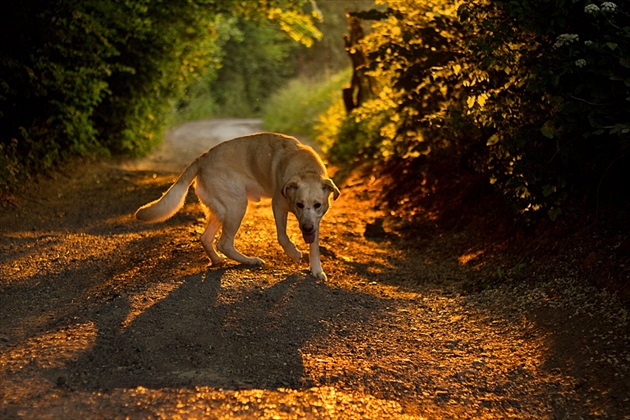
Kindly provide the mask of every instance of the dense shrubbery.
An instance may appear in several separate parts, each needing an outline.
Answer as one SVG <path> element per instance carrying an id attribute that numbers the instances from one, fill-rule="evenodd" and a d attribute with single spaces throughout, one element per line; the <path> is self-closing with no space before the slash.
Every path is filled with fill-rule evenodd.
<path id="1" fill-rule="evenodd" d="M 2 51 L 0 80 L 1 100 L 0 106 L 2 155 L 7 164 L 1 176 L 4 182 L 12 182 L 19 170 L 47 168 L 71 156 L 115 152 L 139 153 L 151 147 L 162 126 L 166 111 L 188 75 L 205 68 L 212 53 L 212 38 L 207 29 L 214 12 L 200 14 L 196 9 L 206 6 L 199 2 L 187 1 L 172 2 L 155 7 L 150 1 L 123 1 L 89 2 L 62 1 L 42 2 L 29 1 L 13 4 L 13 15 L 5 15 L 3 39 L 8 48 Z"/>
<path id="2" fill-rule="evenodd" d="M 350 73 L 347 69 L 334 74 L 314 79 L 305 77 L 301 77 L 294 79 L 273 94 L 265 105 L 263 123 L 266 130 L 299 134 L 315 141 L 325 150 L 329 145 L 329 139 L 336 137 L 326 132 L 322 125 L 327 124 L 326 118 L 328 114 L 333 114 L 336 118 L 344 116 L 343 103 L 340 95 L 340 91 L 350 77 Z M 337 124 L 333 123 L 330 127 L 334 128 Z M 328 134 L 326 137 L 322 133 Z"/>
<path id="3" fill-rule="evenodd" d="M 149 0 L 105 0 L 97 2 L 84 2 L 73 0 L 27 0 L 4 6 L 0 16 L 0 28 L 3 45 L 0 55 L 0 189 L 13 184 L 24 173 L 48 168 L 71 156 L 115 153 L 140 154 L 150 149 L 159 139 L 175 100 L 185 95 L 185 89 L 203 74 L 207 81 L 219 64 L 224 32 L 230 32 L 234 17 L 275 23 L 293 39 L 306 43 L 317 33 L 310 14 L 302 11 L 305 0 L 251 2 L 200 0 L 174 0 L 157 2 Z"/>
<path id="4" fill-rule="evenodd" d="M 243 117 L 264 116 L 266 129 L 298 133 L 312 136 L 312 126 L 323 103 L 330 103 L 324 90 L 340 87 L 343 82 L 336 75 L 348 66 L 349 61 L 343 47 L 343 37 L 346 30 L 345 11 L 374 7 L 374 0 L 356 0 L 349 2 L 320 2 L 311 4 L 322 18 L 314 20 L 320 35 L 312 37 L 313 44 L 300 45 L 292 41 L 278 28 L 263 22 L 244 19 L 234 20 L 230 31 L 224 31 L 226 55 L 216 76 L 206 80 L 200 80 L 190 88 L 187 97 L 182 101 L 178 115 L 185 119 L 215 117 Z M 325 81 L 328 76 L 334 80 Z"/>
<path id="5" fill-rule="evenodd" d="M 626 13 L 627 3 L 564 1 L 553 2 L 480 0 L 468 2 L 419 0 L 390 1 L 386 12 L 356 14 L 362 18 L 378 19 L 362 43 L 371 60 L 370 69 L 381 85 L 372 99 L 356 110 L 338 128 L 338 138 L 333 148 L 336 155 L 354 156 L 358 153 L 387 165 L 405 190 L 391 189 L 389 198 L 395 204 L 411 201 L 454 178 L 477 174 L 506 197 L 522 220 L 532 221 L 544 215 L 555 220 L 568 205 L 602 198 L 605 184 L 617 198 L 627 199 L 628 164 L 630 93 L 630 16 Z"/>
<path id="6" fill-rule="evenodd" d="M 230 27 L 221 33 L 222 50 L 226 52 L 221 55 L 220 66 L 217 70 L 202 77 L 189 87 L 183 98 L 178 102 L 178 121 L 212 117 L 243 117 L 250 118 L 260 116 L 263 108 L 272 94 L 295 76 L 298 69 L 296 55 L 306 46 L 298 44 L 279 28 L 270 22 L 241 18 L 230 20 Z"/>
<path id="7" fill-rule="evenodd" d="M 219 108 L 218 112 L 223 115 L 246 117 L 259 115 L 266 101 L 272 93 L 283 85 L 296 74 L 296 66 L 289 59 L 291 51 L 299 46 L 286 37 L 276 28 L 269 23 L 242 21 L 238 26 L 238 31 L 228 41 L 225 48 L 231 53 L 226 55 L 222 64 L 223 68 L 219 73 L 215 83 L 213 95 Z"/>

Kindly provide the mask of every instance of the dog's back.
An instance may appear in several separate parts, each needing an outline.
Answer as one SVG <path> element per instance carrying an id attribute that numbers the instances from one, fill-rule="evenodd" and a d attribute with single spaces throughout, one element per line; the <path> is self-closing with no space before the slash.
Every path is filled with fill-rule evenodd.
<path id="1" fill-rule="evenodd" d="M 275 191 L 279 191 L 286 180 L 288 174 L 303 172 L 308 172 L 327 177 L 324 164 L 312 148 L 304 145 L 293 137 L 274 133 L 257 133 L 227 141 L 216 146 L 200 156 L 199 163 L 198 182 L 202 183 L 208 189 L 219 188 L 218 183 L 223 184 L 228 183 L 235 187 L 239 184 L 245 187 L 248 197 L 254 200 L 264 197 L 272 197 Z"/>

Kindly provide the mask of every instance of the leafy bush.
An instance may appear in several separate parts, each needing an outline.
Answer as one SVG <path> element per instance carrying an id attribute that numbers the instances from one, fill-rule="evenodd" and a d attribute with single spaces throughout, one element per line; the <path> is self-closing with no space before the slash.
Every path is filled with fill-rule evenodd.
<path id="1" fill-rule="evenodd" d="M 309 2 L 305 0 L 282 0 L 271 2 L 252 2 L 201 0 L 177 0 L 157 2 L 149 0 L 106 0 L 95 2 L 83 2 L 75 0 L 24 0 L 4 9 L 0 15 L 0 35 L 4 41 L 0 56 L 0 189 L 8 188 L 26 173 L 43 171 L 72 156 L 117 153 L 136 155 L 146 153 L 159 141 L 176 101 L 187 93 L 185 89 L 201 77 L 211 79 L 221 57 L 221 31 L 230 29 L 230 17 L 246 18 L 272 22 L 292 37 L 306 43 L 318 33 L 313 24 L 313 16 L 301 9 Z"/>
<path id="2" fill-rule="evenodd" d="M 630 79 L 628 53 L 630 38 L 628 14 L 610 1 L 599 5 L 578 1 L 541 2 L 530 0 L 522 2 L 480 0 L 469 2 L 418 0 L 389 1 L 387 11 L 355 14 L 364 18 L 378 18 L 363 43 L 371 61 L 371 73 L 381 84 L 379 95 L 355 110 L 342 125 L 355 129 L 363 140 L 354 141 L 354 146 L 395 173 L 398 183 L 403 178 L 428 192 L 457 178 L 479 174 L 511 203 L 519 219 L 532 222 L 545 215 L 554 221 L 572 203 L 597 200 L 606 181 L 626 179 L 630 131 L 627 120 Z M 390 203 L 418 200 L 419 189 L 407 187 L 404 191 L 390 190 Z M 614 196 L 627 200 L 628 187 L 619 182 L 609 185 Z M 347 132 L 339 131 L 338 144 L 348 144 Z"/>
<path id="3" fill-rule="evenodd" d="M 569 203 L 600 200 L 600 187 L 607 184 L 619 198 L 627 199 L 627 188 L 620 183 L 609 183 L 615 178 L 623 179 L 623 168 L 620 164 L 628 148 L 627 114 L 630 109 L 628 83 L 630 73 L 625 63 L 629 50 L 630 33 L 627 29 L 629 16 L 618 9 L 602 11 L 614 3 L 602 3 L 602 9 L 592 3 L 567 1 L 543 6 L 530 2 L 521 3 L 497 2 L 499 9 L 487 5 L 476 10 L 460 9 L 460 17 L 476 20 L 487 26 L 491 22 L 501 22 L 500 31 L 476 38 L 470 45 L 473 52 L 481 52 L 480 68 L 487 71 L 494 70 L 483 62 L 492 60 L 504 66 L 503 84 L 491 91 L 486 109 L 475 109 L 473 123 L 494 129 L 486 143 L 489 151 L 484 168 L 499 189 L 510 196 L 521 214 L 527 217 L 543 212 L 553 221 Z M 519 47 L 499 54 L 491 48 L 507 41 Z M 504 118 L 509 108 L 511 118 Z M 616 177 L 609 170 L 615 166 Z"/>
<path id="4" fill-rule="evenodd" d="M 106 80 L 114 69 L 109 60 L 117 54 L 116 50 L 106 39 L 111 31 L 93 17 L 102 12 L 101 5 L 69 2 L 53 2 L 44 9 L 33 2 L 21 2 L 13 6 L 14 15 L 4 14 L 2 38 L 13 42 L 7 42 L 0 61 L 0 134 L 4 157 L 12 169 L 2 173 L 2 184 L 12 180 L 19 172 L 21 166 L 34 167 L 49 167 L 55 162 L 69 155 L 101 152 L 105 150 L 96 140 L 96 129 L 90 120 L 96 108 L 108 93 Z"/>
<path id="5" fill-rule="evenodd" d="M 316 126 L 323 126 L 319 119 L 321 114 L 334 104 L 341 104 L 341 88 L 347 82 L 350 73 L 347 69 L 338 73 L 318 79 L 298 78 L 292 80 L 282 88 L 276 91 L 266 103 L 264 112 L 263 123 L 266 129 L 273 131 L 301 134 L 314 140 L 324 147 L 327 142 L 320 133 Z"/>
<path id="6" fill-rule="evenodd" d="M 264 105 L 272 94 L 294 76 L 296 72 L 296 66 L 288 60 L 291 53 L 297 46 L 287 35 L 268 22 L 261 22 L 239 21 L 236 26 L 236 30 L 226 43 L 226 53 L 222 61 L 222 67 L 219 71 L 216 80 L 213 84 L 212 95 L 215 99 L 218 107 L 219 115 L 237 117 L 249 117 L 261 114 Z"/>

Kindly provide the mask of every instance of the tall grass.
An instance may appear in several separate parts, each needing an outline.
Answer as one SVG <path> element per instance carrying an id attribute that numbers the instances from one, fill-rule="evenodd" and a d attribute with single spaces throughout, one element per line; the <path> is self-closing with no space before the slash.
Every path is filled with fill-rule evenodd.
<path id="1" fill-rule="evenodd" d="M 343 104 L 341 91 L 343 86 L 349 83 L 351 76 L 351 70 L 347 69 L 320 79 L 311 79 L 299 78 L 291 80 L 286 86 L 275 93 L 264 108 L 263 119 L 263 125 L 266 130 L 289 133 L 304 136 L 317 142 L 322 146 L 326 146 L 317 127 L 322 125 L 322 117 L 326 115 L 331 108 L 343 113 Z"/>

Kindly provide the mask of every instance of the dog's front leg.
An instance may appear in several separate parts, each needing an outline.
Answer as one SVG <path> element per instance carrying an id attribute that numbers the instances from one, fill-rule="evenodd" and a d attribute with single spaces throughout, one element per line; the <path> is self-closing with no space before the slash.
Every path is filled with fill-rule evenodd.
<path id="1" fill-rule="evenodd" d="M 323 271 L 321 264 L 320 258 L 319 241 L 319 229 L 316 233 L 315 240 L 310 244 L 309 255 L 309 264 L 311 271 L 312 276 L 319 280 L 325 280 L 327 279 L 326 275 Z"/>
<path id="2" fill-rule="evenodd" d="M 297 263 L 301 262 L 301 252 L 296 247 L 287 235 L 286 231 L 288 212 L 281 207 L 274 201 L 272 204 L 273 212 L 276 224 L 278 242 L 282 247 L 284 251 L 291 259 Z"/>

